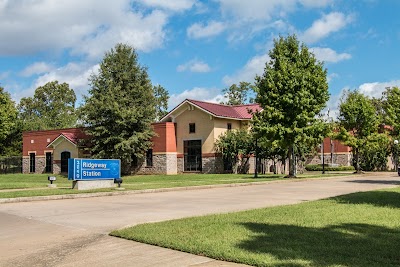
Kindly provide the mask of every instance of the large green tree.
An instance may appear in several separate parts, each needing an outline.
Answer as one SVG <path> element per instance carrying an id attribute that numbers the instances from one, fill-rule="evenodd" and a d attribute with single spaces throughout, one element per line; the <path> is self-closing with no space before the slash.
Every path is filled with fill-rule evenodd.
<path id="1" fill-rule="evenodd" d="M 164 117 L 168 112 L 168 106 L 169 94 L 167 90 L 163 87 L 160 85 L 158 85 L 153 87 L 156 104 L 156 115 L 155 117 L 156 121 L 157 121 Z"/>
<path id="2" fill-rule="evenodd" d="M 381 103 L 384 115 L 383 114 L 384 119 L 384 123 L 393 127 L 393 131 L 390 133 L 394 136 L 399 136 L 400 132 L 400 89 L 397 87 L 387 87 L 383 94 Z"/>
<path id="3" fill-rule="evenodd" d="M 13 144 L 13 138 L 15 135 L 15 130 L 17 126 L 17 110 L 14 103 L 11 98 L 10 94 L 3 89 L 5 88 L 0 87 L 0 156 L 8 156 L 12 150 Z"/>
<path id="4" fill-rule="evenodd" d="M 265 137 L 273 142 L 275 146 L 287 150 L 289 155 L 289 176 L 296 176 L 296 171 L 295 156 L 296 146 L 302 146 L 306 145 L 312 147 L 316 146 L 327 134 L 328 128 L 326 123 L 318 116 L 324 108 L 329 97 L 327 79 L 327 72 L 322 62 L 318 61 L 315 57 L 304 44 L 300 44 L 295 35 L 291 35 L 286 38 L 282 37 L 278 39 L 274 40 L 274 47 L 269 53 L 270 61 L 266 63 L 263 76 L 257 76 L 255 85 L 257 92 L 256 102 L 260 104 L 263 109 L 261 112 L 255 114 L 253 128 L 258 137 Z"/>
<path id="5" fill-rule="evenodd" d="M 254 102 L 254 100 L 251 96 L 253 95 L 255 91 L 254 87 L 255 86 L 250 83 L 246 82 L 240 82 L 239 85 L 235 84 L 231 85 L 230 87 L 223 90 L 224 96 L 227 100 L 226 102 L 222 102 L 222 104 L 231 105 L 241 105 L 249 103 Z"/>
<path id="6" fill-rule="evenodd" d="M 156 114 L 155 108 L 156 104 L 153 87 L 149 78 L 146 68 L 139 64 L 137 54 L 133 48 L 125 44 L 118 44 L 106 54 L 100 64 L 99 73 L 91 76 L 90 80 L 91 88 L 89 91 L 89 96 L 85 98 L 85 103 L 81 110 L 83 124 L 91 138 L 92 145 L 91 150 L 93 157 L 100 158 L 110 158 L 121 159 L 122 173 L 129 173 L 136 164 L 135 163 L 142 158 L 145 152 L 151 145 L 150 139 L 154 134 L 151 124 L 154 121 Z"/>
<path id="7" fill-rule="evenodd" d="M 77 122 L 77 116 L 75 107 L 76 97 L 74 90 L 70 88 L 67 83 L 63 83 L 59 84 L 58 81 L 53 81 L 41 86 L 36 89 L 33 97 L 22 98 L 18 106 L 20 119 L 22 120 L 24 130 L 37 130 L 58 129 L 74 127 Z"/>
<path id="8" fill-rule="evenodd" d="M 398 160 L 399 154 L 399 145 L 395 140 L 400 140 L 400 91 L 399 87 L 387 87 L 383 94 L 380 102 L 383 112 L 383 123 L 392 127 L 392 130 L 388 132 L 392 139 L 390 142 L 390 149 L 395 163 L 396 165 Z M 394 169 L 397 170 L 397 165 Z"/>
<path id="9" fill-rule="evenodd" d="M 379 122 L 375 107 L 371 99 L 356 90 L 357 91 L 345 91 L 340 101 L 338 121 L 340 127 L 337 136 L 338 139 L 343 141 L 348 146 L 352 147 L 354 158 L 356 171 L 360 173 L 360 149 L 366 146 L 372 134 L 377 133 Z M 373 139 L 382 139 L 377 137 Z"/>

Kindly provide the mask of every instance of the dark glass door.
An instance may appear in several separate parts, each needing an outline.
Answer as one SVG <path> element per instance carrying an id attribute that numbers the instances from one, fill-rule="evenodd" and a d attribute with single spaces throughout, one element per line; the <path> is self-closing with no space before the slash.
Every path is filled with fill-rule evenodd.
<path id="1" fill-rule="evenodd" d="M 62 152 L 61 155 L 61 172 L 64 173 L 68 172 L 68 160 L 71 156 L 71 153 L 69 152 Z"/>
<path id="2" fill-rule="evenodd" d="M 47 173 L 51 173 L 52 171 L 52 153 L 50 152 L 46 152 L 46 161 L 45 172 Z"/>
<path id="3" fill-rule="evenodd" d="M 187 171 L 201 171 L 202 169 L 202 157 L 201 140 L 186 140 L 188 141 L 184 141 L 184 170 Z"/>
<path id="4" fill-rule="evenodd" d="M 30 173 L 35 173 L 35 153 L 31 153 L 29 154 L 30 156 Z"/>

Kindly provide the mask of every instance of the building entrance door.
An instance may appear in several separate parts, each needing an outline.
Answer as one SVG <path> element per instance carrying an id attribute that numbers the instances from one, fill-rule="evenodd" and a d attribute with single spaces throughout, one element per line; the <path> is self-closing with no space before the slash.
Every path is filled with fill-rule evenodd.
<path id="1" fill-rule="evenodd" d="M 71 156 L 71 153 L 66 151 L 65 151 L 61 153 L 61 172 L 63 173 L 67 173 L 68 171 L 68 160 Z"/>
<path id="2" fill-rule="evenodd" d="M 46 157 L 45 160 L 46 165 L 45 166 L 45 172 L 47 173 L 51 173 L 52 171 L 52 153 L 50 152 L 46 152 L 45 157 Z"/>
<path id="3" fill-rule="evenodd" d="M 202 169 L 202 157 L 201 140 L 186 140 L 188 141 L 184 141 L 184 170 L 187 171 L 201 171 Z"/>

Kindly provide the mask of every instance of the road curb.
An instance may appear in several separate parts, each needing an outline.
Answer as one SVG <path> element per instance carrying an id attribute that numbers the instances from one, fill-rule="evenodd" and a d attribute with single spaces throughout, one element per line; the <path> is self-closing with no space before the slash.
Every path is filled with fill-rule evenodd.
<path id="1" fill-rule="evenodd" d="M 293 179 L 270 181 L 255 182 L 245 183 L 221 184 L 193 186 L 180 187 L 166 188 L 153 189 L 133 190 L 110 192 L 87 193 L 79 194 L 68 194 L 60 195 L 40 196 L 26 197 L 8 198 L 4 198 L 0 199 L 0 204 L 13 203 L 23 202 L 40 201 L 56 200 L 85 198 L 100 197 L 109 196 L 128 195 L 165 192 L 180 191 L 195 190 L 204 189 L 221 188 L 230 187 L 249 186 L 262 185 L 270 183 L 276 183 L 299 182 L 310 181 L 318 179 L 318 180 L 337 179 L 345 178 L 349 177 L 360 178 L 362 177 L 355 177 L 350 175 L 348 176 L 327 177 L 321 178 L 307 178 Z"/>

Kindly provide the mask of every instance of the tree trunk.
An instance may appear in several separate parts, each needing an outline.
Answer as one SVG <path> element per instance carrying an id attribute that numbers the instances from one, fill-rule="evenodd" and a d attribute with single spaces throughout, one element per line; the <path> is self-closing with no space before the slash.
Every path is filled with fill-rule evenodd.
<path id="1" fill-rule="evenodd" d="M 294 145 L 293 145 L 289 147 L 289 172 L 288 176 L 285 177 L 287 178 L 292 178 L 296 177 L 296 164 L 295 160 Z"/>
<path id="2" fill-rule="evenodd" d="M 356 158 L 356 173 L 361 173 L 360 167 L 359 156 L 359 149 L 357 146 L 356 151 L 356 156 L 355 154 Z"/>

